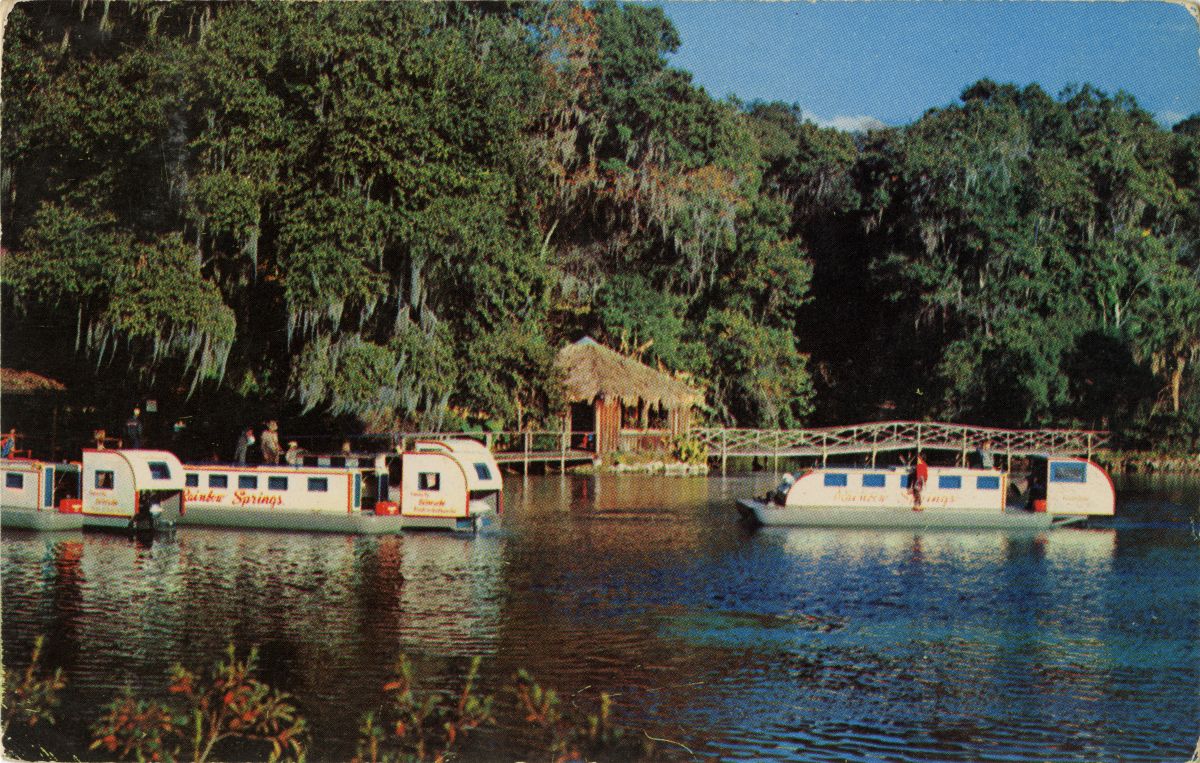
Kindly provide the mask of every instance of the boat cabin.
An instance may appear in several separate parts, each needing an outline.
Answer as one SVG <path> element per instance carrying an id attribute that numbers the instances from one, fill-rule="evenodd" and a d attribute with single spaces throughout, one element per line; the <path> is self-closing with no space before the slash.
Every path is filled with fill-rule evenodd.
<path id="1" fill-rule="evenodd" d="M 788 506 L 826 506 L 876 508 L 910 508 L 915 503 L 911 489 L 911 470 L 903 467 L 880 468 L 826 467 L 802 474 L 793 481 L 785 480 L 776 491 L 776 501 Z M 1004 510 L 1008 479 L 1002 471 L 954 467 L 931 467 L 921 502 L 922 506 L 969 510 L 990 510 L 998 512 Z"/>
<path id="2" fill-rule="evenodd" d="M 441 441 L 418 441 L 410 453 L 378 456 L 376 467 L 378 501 L 396 508 L 402 516 L 436 518 L 463 517 L 489 510 L 499 512 L 503 486 L 498 465 L 490 451 L 481 443 L 467 438 Z"/>
<path id="3" fill-rule="evenodd" d="M 267 511 L 339 511 L 349 514 L 362 508 L 363 482 L 361 473 L 342 467 L 295 467 L 279 465 L 257 466 L 187 465 L 185 476 L 185 515 L 188 508 L 203 507 L 235 509 L 252 508 Z"/>
<path id="4" fill-rule="evenodd" d="M 66 463 L 52 463 L 23 458 L 19 459 L 6 459 L 2 462 L 4 478 L 1 506 L 5 509 L 19 509 L 39 511 L 56 511 L 61 499 L 77 498 L 79 494 L 80 469 L 78 464 Z"/>
<path id="5" fill-rule="evenodd" d="M 150 527 L 158 520 L 168 520 L 178 516 L 183 507 L 184 468 L 171 452 L 154 450 L 84 450 L 82 460 L 82 477 L 80 483 L 80 506 L 85 525 L 98 526 L 127 527 L 131 525 Z"/>
<path id="6" fill-rule="evenodd" d="M 1115 510 L 1115 488 L 1107 472 L 1097 465 L 1083 458 L 1051 456 L 1036 456 L 1031 459 L 1027 490 L 1028 507 L 1035 511 L 1044 511 L 1052 514 L 1112 516 Z"/>

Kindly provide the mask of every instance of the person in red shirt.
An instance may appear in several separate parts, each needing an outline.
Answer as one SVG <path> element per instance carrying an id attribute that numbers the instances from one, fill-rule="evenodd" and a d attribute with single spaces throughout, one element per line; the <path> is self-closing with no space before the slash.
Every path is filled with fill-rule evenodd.
<path id="1" fill-rule="evenodd" d="M 17 433 L 15 428 L 1 438 L 0 439 L 0 457 L 5 458 L 14 458 L 16 449 Z"/>
<path id="2" fill-rule="evenodd" d="M 929 476 L 928 470 L 928 466 L 922 455 L 918 453 L 912 477 L 912 492 L 914 500 L 913 511 L 922 511 L 921 499 L 921 495 Z"/>

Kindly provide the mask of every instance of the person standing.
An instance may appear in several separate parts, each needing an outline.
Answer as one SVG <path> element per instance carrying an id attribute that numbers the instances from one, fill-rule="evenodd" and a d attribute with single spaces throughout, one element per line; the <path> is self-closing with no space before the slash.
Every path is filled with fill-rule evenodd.
<path id="1" fill-rule="evenodd" d="M 130 418 L 125 422 L 126 446 L 133 449 L 138 449 L 142 448 L 143 429 L 140 417 L 141 411 L 139 407 L 134 407 Z"/>
<path id="2" fill-rule="evenodd" d="M 282 449 L 279 438 L 277 421 L 273 420 L 268 422 L 267 427 L 263 432 L 261 438 L 261 448 L 264 464 L 279 464 Z"/>
<path id="3" fill-rule="evenodd" d="M 929 475 L 927 463 L 921 454 L 918 453 L 912 477 L 912 492 L 914 500 L 913 511 L 922 511 L 921 496 Z"/>
<path id="4" fill-rule="evenodd" d="M 253 428 L 248 428 L 243 431 L 238 440 L 235 452 L 235 462 L 240 465 L 244 465 L 247 463 L 248 449 L 256 442 Z"/>
<path id="5" fill-rule="evenodd" d="M 284 456 L 285 463 L 290 466 L 298 467 L 303 465 L 303 454 L 296 441 L 290 441 L 286 452 Z"/>
<path id="6" fill-rule="evenodd" d="M 186 425 L 183 418 L 177 418 L 172 427 L 170 441 L 170 450 L 178 457 L 182 460 L 187 460 L 186 450 L 187 451 L 192 449 L 186 447 L 184 440 Z"/>
<path id="7" fill-rule="evenodd" d="M 17 432 L 14 427 L 8 434 L 4 435 L 0 443 L 0 458 L 11 458 L 15 456 L 17 437 Z"/>
<path id="8" fill-rule="evenodd" d="M 976 455 L 980 468 L 985 469 L 994 469 L 994 455 L 992 451 L 992 441 L 986 440 L 977 446 Z"/>

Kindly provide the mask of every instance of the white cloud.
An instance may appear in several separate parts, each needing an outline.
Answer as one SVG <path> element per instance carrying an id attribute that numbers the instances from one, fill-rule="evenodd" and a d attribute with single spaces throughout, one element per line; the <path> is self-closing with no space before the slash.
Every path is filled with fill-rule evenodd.
<path id="1" fill-rule="evenodd" d="M 886 124 L 877 118 L 867 115 L 859 115 L 851 116 L 839 115 L 827 120 L 810 114 L 813 122 L 819 126 L 831 128 L 850 133 L 864 133 L 870 130 L 887 128 Z"/>
<path id="2" fill-rule="evenodd" d="M 1177 123 L 1190 116 L 1180 112 L 1167 110 L 1156 113 L 1155 117 L 1159 124 L 1167 128 L 1171 128 Z"/>

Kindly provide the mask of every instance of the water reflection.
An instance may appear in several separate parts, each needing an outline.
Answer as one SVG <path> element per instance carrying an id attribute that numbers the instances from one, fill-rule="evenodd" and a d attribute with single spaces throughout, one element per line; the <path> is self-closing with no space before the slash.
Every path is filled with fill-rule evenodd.
<path id="1" fill-rule="evenodd" d="M 521 667 L 580 704 L 612 691 L 618 721 L 718 759 L 891 760 L 1137 760 L 1186 759 L 1196 741 L 1183 734 L 1200 716 L 1200 543 L 1178 529 L 1066 529 L 1042 534 L 778 529 L 751 532 L 736 522 L 732 499 L 774 485 L 774 474 L 708 479 L 635 476 L 510 479 L 501 526 L 474 538 L 433 533 L 377 538 L 194 529 L 146 547 L 119 536 L 4 534 L 2 627 L 6 654 L 25 654 L 37 633 L 48 634 L 48 659 L 67 668 L 72 680 L 53 750 L 84 755 L 87 723 L 121 685 L 157 690 L 167 667 L 177 660 L 202 668 L 232 642 L 259 645 L 265 678 L 295 695 L 315 728 L 315 760 L 340 760 L 352 755 L 359 716 L 377 702 L 378 690 L 399 653 L 411 655 L 433 686 L 448 686 L 471 655 L 485 655 L 483 683 L 494 689 Z M 502 731 L 482 735 L 481 760 L 510 758 Z M 1120 497 L 1156 522 L 1153 493 L 1131 491 Z M 1162 511 L 1195 494 L 1170 485 Z"/>

